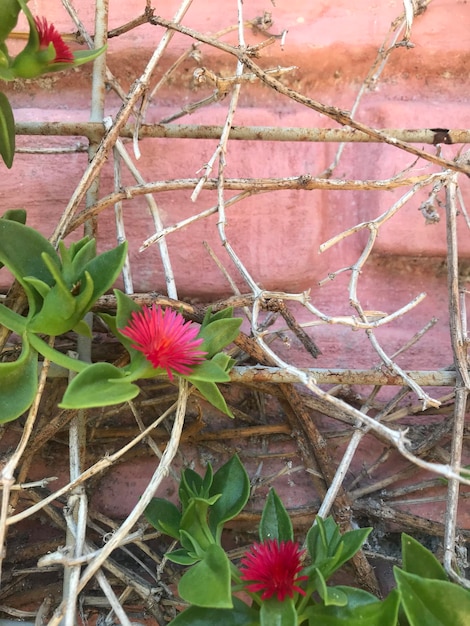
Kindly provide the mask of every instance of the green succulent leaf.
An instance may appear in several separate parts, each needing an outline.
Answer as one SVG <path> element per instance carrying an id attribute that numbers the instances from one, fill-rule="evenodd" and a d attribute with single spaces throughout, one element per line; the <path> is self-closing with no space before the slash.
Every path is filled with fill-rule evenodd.
<path id="1" fill-rule="evenodd" d="M 199 349 L 206 351 L 208 360 L 209 359 L 228 345 L 238 336 L 239 330 L 242 322 L 242 318 L 229 318 L 211 320 L 205 325 L 201 326 L 198 336 L 203 338 L 204 340 Z"/>
<path id="2" fill-rule="evenodd" d="M 127 381 L 125 372 L 109 363 L 101 362 L 92 364 L 75 376 L 67 388 L 62 401 L 59 405 L 61 408 L 72 409 L 88 408 L 115 405 L 135 398 L 141 390 L 135 385 Z"/>
<path id="3" fill-rule="evenodd" d="M 27 340 L 24 337 L 21 355 L 16 361 L 0 363 L 0 423 L 9 422 L 19 417 L 29 408 L 33 401 L 36 393 L 38 382 L 38 356 L 36 351 L 31 348 Z"/>
<path id="4" fill-rule="evenodd" d="M 178 587 L 178 592 L 182 599 L 193 605 L 201 607 L 227 609 L 233 608 L 231 592 L 230 562 L 224 550 L 216 544 L 210 544 L 204 554 L 204 558 L 188 570 L 181 578 Z"/>
<path id="5" fill-rule="evenodd" d="M 188 550 L 183 548 L 174 550 L 165 554 L 168 560 L 177 564 L 185 566 L 189 566 L 193 565 L 199 561 L 199 559 L 189 554 Z"/>
<path id="6" fill-rule="evenodd" d="M 425 578 L 399 569 L 395 566 L 394 574 L 401 597 L 404 610 L 411 626 L 468 626 L 470 613 L 470 592 L 456 584 L 448 581 Z"/>
<path id="7" fill-rule="evenodd" d="M 64 368 L 76 372 L 81 372 L 91 366 L 88 363 L 71 357 L 65 354 L 60 352 L 49 345 L 37 335 L 27 330 L 25 334 L 26 339 L 37 352 L 46 358 Z"/>
<path id="8" fill-rule="evenodd" d="M 21 335 L 25 332 L 27 320 L 21 316 L 4 305 L 0 303 L 0 325 L 2 325 L 16 333 Z"/>
<path id="9" fill-rule="evenodd" d="M 78 334 L 89 338 L 92 338 L 93 334 L 91 329 L 87 322 L 83 319 L 73 326 L 72 330 Z"/>
<path id="10" fill-rule="evenodd" d="M 215 539 L 209 528 L 207 520 L 209 508 L 220 498 L 221 494 L 217 494 L 207 499 L 197 498 L 191 498 L 181 517 L 180 527 L 180 531 L 185 531 L 192 539 L 197 541 L 202 550 L 206 550 L 210 544 L 214 543 Z"/>
<path id="11" fill-rule="evenodd" d="M 446 572 L 440 563 L 432 553 L 415 539 L 406 533 L 402 533 L 401 539 L 403 570 L 409 573 L 417 575 L 423 578 L 435 579 L 447 581 L 448 577 Z"/>
<path id="12" fill-rule="evenodd" d="M 17 23 L 19 14 L 21 10 L 21 6 L 18 0 L 2 0 L 0 3 L 0 43 L 4 42 Z"/>
<path id="13" fill-rule="evenodd" d="M 209 491 L 205 489 L 205 482 L 202 476 L 190 468 L 185 468 L 182 474 L 179 489 L 179 496 L 183 506 L 183 510 L 185 509 L 191 499 L 191 498 L 198 497 L 202 498 L 209 497 Z M 206 471 L 212 472 L 210 464 L 208 464 Z"/>
<path id="14" fill-rule="evenodd" d="M 0 219 L 5 219 L 14 221 L 19 223 L 26 224 L 27 215 L 26 210 L 22 209 L 9 209 L 2 215 Z"/>
<path id="15" fill-rule="evenodd" d="M 384 601 L 380 601 L 371 594 L 362 590 L 343 586 L 339 586 L 335 589 L 344 593 L 347 598 L 347 605 L 343 606 L 318 604 L 310 606 L 305 610 L 303 616 L 307 617 L 309 626 L 396 626 L 400 596 L 396 590 L 392 591 Z M 420 626 L 430 626 L 424 619 Z"/>
<path id="16" fill-rule="evenodd" d="M 44 334 L 56 336 L 65 333 L 74 328 L 79 324 L 91 305 L 91 296 L 93 288 L 93 283 L 88 275 L 84 281 L 85 286 L 79 295 L 73 296 L 68 289 L 59 284 L 54 285 L 49 292 L 44 298 L 44 302 L 42 308 L 31 320 L 28 327 L 31 331 Z"/>
<path id="17" fill-rule="evenodd" d="M 60 261 L 55 250 L 48 240 L 37 231 L 21 223 L 7 219 L 0 219 L 0 261 L 8 268 L 23 287 L 28 297 L 31 316 L 42 306 L 42 297 L 23 278 L 28 277 L 33 277 L 42 281 L 52 287 L 55 282 L 44 259 L 43 253 L 59 267 Z"/>
<path id="18" fill-rule="evenodd" d="M 339 528 L 334 520 L 331 516 L 324 520 L 317 516 L 314 524 L 307 533 L 307 548 L 312 560 L 312 568 L 318 567 L 326 578 L 330 570 L 334 571 L 331 566 L 340 557 L 341 547 L 341 538 Z"/>
<path id="19" fill-rule="evenodd" d="M 88 272 L 93 280 L 93 289 L 92 300 L 94 301 L 110 289 L 118 277 L 125 262 L 128 247 L 127 242 L 123 242 L 116 247 L 104 252 L 93 258 L 84 266 L 83 273 Z"/>
<path id="20" fill-rule="evenodd" d="M 348 602 L 348 597 L 340 587 L 331 587 L 327 586 L 326 582 L 320 570 L 315 567 L 314 574 L 315 587 L 325 606 L 346 606 Z"/>
<path id="21" fill-rule="evenodd" d="M 2 215 L 0 219 L 11 220 L 20 223 L 24 225 L 26 222 L 27 215 L 25 209 L 9 209 Z M 5 265 L 0 262 L 0 269 Z M 0 101 L 1 99 L 1 92 L 0 94 Z M 1 144 L 1 137 L 0 142 Z M 1 130 L 0 133 L 1 136 Z M 0 115 L 1 117 L 1 112 Z"/>
<path id="22" fill-rule="evenodd" d="M 233 599 L 233 608 L 229 609 L 205 608 L 193 606 L 186 609 L 170 622 L 169 626 L 258 626 L 259 622 L 259 614 L 253 609 L 239 599 L 235 597 Z"/>
<path id="23" fill-rule="evenodd" d="M 76 283 L 84 273 L 86 266 L 92 259 L 96 257 L 96 240 L 87 236 L 80 240 L 71 244 L 68 249 L 62 239 L 59 243 L 59 250 L 62 261 L 62 274 L 66 283 L 69 285 Z"/>
<path id="24" fill-rule="evenodd" d="M 340 557 L 336 564 L 336 568 L 340 567 L 354 556 L 361 548 L 372 530 L 371 526 L 348 531 L 341 535 L 341 540 L 342 548 Z"/>
<path id="25" fill-rule="evenodd" d="M 282 602 L 273 597 L 266 600 L 262 603 L 259 617 L 260 621 L 260 626 L 297 626 L 299 622 L 297 613 L 293 599 L 287 597 Z"/>
<path id="26" fill-rule="evenodd" d="M 8 99 L 1 91 L 0 94 L 0 154 L 7 168 L 12 168 L 15 151 L 15 123 L 12 109 Z"/>
<path id="27" fill-rule="evenodd" d="M 15 152 L 15 123 L 12 109 L 8 99 L 1 91 L 0 93 L 0 154 L 5 164 L 9 170 L 12 166 Z"/>
<path id="28" fill-rule="evenodd" d="M 172 503 L 165 499 L 154 497 L 147 506 L 144 512 L 144 516 L 151 525 L 159 531 L 172 537 L 177 540 L 179 539 L 179 531 L 181 523 L 181 511 Z"/>
<path id="29" fill-rule="evenodd" d="M 191 368 L 191 374 L 183 377 L 194 383 L 195 381 L 212 382 L 230 382 L 230 377 L 225 370 L 217 362 L 213 360 L 205 360 Z"/>
<path id="30" fill-rule="evenodd" d="M 209 526 L 212 532 L 219 542 L 224 524 L 238 515 L 245 506 L 248 500 L 250 492 L 250 483 L 248 475 L 238 456 L 234 455 L 231 459 L 220 467 L 213 476 L 212 484 L 210 487 L 210 495 L 220 494 L 220 498 L 211 506 L 209 513 Z"/>
<path id="31" fill-rule="evenodd" d="M 312 560 L 312 565 L 306 568 L 308 572 L 316 568 L 320 570 L 323 576 L 327 579 L 345 563 L 354 556 L 361 547 L 371 531 L 371 528 L 356 529 L 345 533 L 341 536 L 338 525 L 331 516 L 324 520 L 317 517 L 315 523 L 311 528 L 307 534 L 307 547 Z"/>
<path id="32" fill-rule="evenodd" d="M 261 542 L 271 539 L 277 539 L 279 542 L 293 540 L 293 529 L 291 520 L 282 502 L 274 489 L 272 487 L 269 492 L 263 510 L 259 530 L 259 536 Z"/>
<path id="33" fill-rule="evenodd" d="M 191 380 L 191 382 L 207 401 L 223 413 L 232 418 L 234 417 L 230 409 L 229 409 L 223 396 L 215 383 L 196 380 Z"/>

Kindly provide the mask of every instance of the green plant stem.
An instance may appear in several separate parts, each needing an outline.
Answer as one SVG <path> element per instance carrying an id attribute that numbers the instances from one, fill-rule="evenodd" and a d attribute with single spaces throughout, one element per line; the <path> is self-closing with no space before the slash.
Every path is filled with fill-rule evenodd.
<path id="1" fill-rule="evenodd" d="M 297 607 L 297 610 L 298 614 L 302 612 L 306 607 L 312 595 L 316 588 L 316 586 L 314 582 L 309 582 L 305 591 L 305 596 L 300 596 L 300 601 Z"/>
<path id="2" fill-rule="evenodd" d="M 33 333 L 26 332 L 26 339 L 34 349 L 47 359 L 71 371 L 80 372 L 86 369 L 89 365 L 89 364 L 79 360 L 70 357 L 49 346 L 49 345 Z"/>

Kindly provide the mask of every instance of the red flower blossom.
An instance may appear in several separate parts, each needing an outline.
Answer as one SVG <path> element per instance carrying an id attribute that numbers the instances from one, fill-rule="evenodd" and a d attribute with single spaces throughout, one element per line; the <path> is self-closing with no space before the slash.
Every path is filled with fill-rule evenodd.
<path id="1" fill-rule="evenodd" d="M 161 307 L 154 304 L 151 308 L 147 307 L 141 311 L 132 313 L 130 323 L 124 328 L 119 330 L 133 341 L 132 348 L 142 352 L 155 368 L 165 368 L 169 377 L 173 381 L 173 372 L 185 375 L 191 375 L 190 367 L 204 360 L 205 352 L 197 349 L 199 345 L 203 342 L 203 338 L 196 338 L 199 331 L 199 327 L 191 322 L 186 322 L 181 314 L 175 312 L 170 309 L 163 311 Z"/>
<path id="2" fill-rule="evenodd" d="M 64 41 L 60 34 L 53 24 L 49 24 L 45 18 L 35 18 L 34 20 L 37 30 L 39 38 L 39 50 L 44 50 L 48 48 L 51 42 L 55 50 L 56 56 L 50 63 L 74 63 L 74 57 L 72 52 L 68 45 Z"/>
<path id="3" fill-rule="evenodd" d="M 276 595 L 278 600 L 282 602 L 286 596 L 292 598 L 295 591 L 305 596 L 305 591 L 299 587 L 297 583 L 308 579 L 308 576 L 297 576 L 301 569 L 301 557 L 303 553 L 297 544 L 291 541 L 268 540 L 262 543 L 255 543 L 242 559 L 241 564 L 242 572 L 241 579 L 250 583 L 246 587 L 247 591 L 254 593 L 263 592 L 260 599 L 264 600 Z"/>

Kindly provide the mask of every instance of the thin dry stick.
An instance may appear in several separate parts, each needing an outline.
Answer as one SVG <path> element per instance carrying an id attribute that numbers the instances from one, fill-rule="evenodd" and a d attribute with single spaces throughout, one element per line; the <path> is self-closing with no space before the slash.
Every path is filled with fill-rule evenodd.
<path id="1" fill-rule="evenodd" d="M 115 218 L 117 242 L 120 244 L 126 241 L 126 236 L 123 212 L 123 204 L 121 200 L 115 203 Z M 114 186 L 114 191 L 117 192 L 122 188 L 121 179 L 121 156 L 116 143 L 113 147 Z M 130 294 L 134 292 L 131 268 L 129 255 L 127 252 L 122 271 L 124 290 L 126 294 Z M 105 127 L 110 128 L 112 124 L 111 118 L 106 118 L 104 121 Z"/>
<path id="2" fill-rule="evenodd" d="M 99 174 L 107 158 L 109 151 L 116 142 L 121 129 L 127 121 L 134 107 L 147 88 L 152 75 L 164 51 L 172 38 L 174 31 L 167 30 L 164 34 L 141 76 L 134 83 L 125 102 L 117 114 L 113 126 L 104 138 L 93 159 L 85 171 L 59 221 L 52 237 L 53 243 L 63 238 L 73 214 L 89 187 Z M 176 23 L 182 19 L 192 3 L 192 0 L 183 0 L 174 17 Z"/>
<path id="3" fill-rule="evenodd" d="M 225 179 L 224 184 L 225 191 L 248 191 L 252 193 L 257 193 L 286 190 L 295 190 L 306 191 L 317 190 L 346 191 L 387 190 L 409 185 L 422 183 L 423 186 L 431 183 L 435 177 L 442 177 L 442 174 L 426 175 L 415 176 L 403 179 L 367 180 L 354 180 L 315 178 L 308 174 L 285 178 L 259 178 L 255 179 L 245 178 Z M 110 194 L 103 198 L 92 207 L 85 209 L 77 214 L 70 222 L 64 233 L 69 234 L 88 219 L 96 216 L 105 209 L 121 200 L 126 200 L 146 194 L 191 189 L 200 184 L 202 189 L 211 190 L 217 190 L 219 182 L 217 178 L 190 178 L 154 182 L 136 186 L 130 186 L 119 192 Z"/>
<path id="4" fill-rule="evenodd" d="M 466 310 L 464 304 L 464 299 L 460 300 L 459 289 L 457 228 L 456 222 L 457 208 L 456 192 L 457 188 L 456 175 L 448 180 L 446 213 L 447 227 L 447 249 L 449 302 L 450 320 L 450 331 L 457 379 L 455 391 L 454 425 L 453 430 L 451 454 L 451 465 L 455 473 L 459 473 L 461 469 L 462 453 L 467 400 L 470 389 L 470 378 L 468 370 L 467 339 L 462 321 L 466 319 Z M 470 590 L 470 581 L 462 577 L 456 570 L 454 565 L 455 559 L 456 531 L 460 485 L 458 479 L 451 479 L 448 483 L 447 503 L 445 524 L 444 547 L 444 566 L 451 576 Z"/>
<path id="5" fill-rule="evenodd" d="M 350 112 L 351 117 L 355 116 L 361 101 L 364 96 L 378 81 L 389 59 L 392 52 L 397 49 L 397 41 L 406 26 L 406 40 L 409 40 L 411 24 L 406 13 L 393 22 L 382 45 L 379 49 L 377 56 L 360 88 Z M 347 143 L 342 142 L 339 146 L 332 162 L 326 171 L 326 175 L 330 175 L 338 165 L 341 157 Z M 388 40 L 392 34 L 391 41 Z M 427 4 L 432 0 L 428 0 Z"/>
<path id="6" fill-rule="evenodd" d="M 85 481 L 101 472 L 105 468 L 109 467 L 124 455 L 143 439 L 176 409 L 178 403 L 174 403 L 151 424 L 128 443 L 113 454 L 105 457 L 101 459 L 82 473 L 77 479 L 70 482 L 48 496 L 36 504 L 21 512 L 11 516 L 6 519 L 6 524 L 11 525 L 34 514 L 39 511 L 44 507 L 68 492 L 78 485 L 87 482 Z"/>
<path id="7" fill-rule="evenodd" d="M 168 296 L 175 299 L 177 298 L 177 290 L 173 271 L 171 263 L 167 244 L 164 237 L 158 241 L 159 250 L 165 275 L 165 283 L 167 286 Z M 124 144 L 118 137 L 114 149 L 124 161 L 127 167 L 137 182 L 142 185 L 145 184 L 144 179 L 126 151 Z M 146 194 L 145 198 L 154 222 L 154 227 L 160 232 L 164 229 L 157 203 L 151 194 Z"/>
<path id="8" fill-rule="evenodd" d="M 3 559 L 5 555 L 4 548 L 7 530 L 10 494 L 10 490 L 15 481 L 14 476 L 15 469 L 20 461 L 32 434 L 33 429 L 39 409 L 39 405 L 46 385 L 49 361 L 45 358 L 39 380 L 37 392 L 29 411 L 25 424 L 23 428 L 20 441 L 13 453 L 7 461 L 2 469 L 0 477 L 0 481 L 2 488 L 2 498 L 0 516 L 0 582 L 1 580 Z M 49 345 L 53 346 L 53 339 L 49 339 Z"/>
<path id="9" fill-rule="evenodd" d="M 134 508 L 120 527 L 113 535 L 106 545 L 102 549 L 100 555 L 91 562 L 83 573 L 80 582 L 80 590 L 84 587 L 106 559 L 119 545 L 121 541 L 127 534 L 141 516 L 155 493 L 164 477 L 167 475 L 172 461 L 178 450 L 179 443 L 183 428 L 186 411 L 187 398 L 189 394 L 187 381 L 179 378 L 179 393 L 177 407 L 173 426 L 170 439 L 166 447 L 161 460 L 155 472 Z"/>
<path id="10" fill-rule="evenodd" d="M 179 32 L 198 40 L 207 43 L 234 56 L 248 68 L 264 83 L 279 93 L 334 120 L 340 124 L 364 133 L 380 142 L 386 143 L 444 168 L 470 174 L 470 166 L 450 161 L 416 148 L 411 145 L 361 123 L 353 120 L 348 112 L 333 106 L 325 105 L 306 96 L 286 86 L 255 63 L 251 57 L 257 54 L 257 50 L 251 47 L 244 49 L 223 43 L 192 29 L 156 16 L 151 22 Z"/>

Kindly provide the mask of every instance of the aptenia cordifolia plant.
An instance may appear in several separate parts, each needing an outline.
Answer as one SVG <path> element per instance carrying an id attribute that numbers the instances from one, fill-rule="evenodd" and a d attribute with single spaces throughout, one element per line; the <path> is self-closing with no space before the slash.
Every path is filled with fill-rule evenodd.
<path id="1" fill-rule="evenodd" d="M 396 588 L 383 600 L 363 590 L 343 585 L 326 584 L 361 548 L 372 528 L 358 528 L 342 534 L 332 517 L 324 519 L 318 516 L 306 536 L 304 549 L 294 540 L 292 521 L 274 488 L 270 490 L 264 506 L 259 527 L 259 540 L 247 549 L 238 566 L 230 560 L 223 546 L 222 533 L 225 524 L 237 517 L 249 500 L 250 482 L 245 469 L 236 455 L 214 473 L 209 463 L 203 477 L 189 468 L 182 472 L 179 490 L 180 509 L 166 499 L 154 498 L 145 511 L 147 519 L 156 529 L 178 541 L 181 547 L 167 553 L 168 560 L 186 567 L 178 585 L 178 593 L 187 607 L 172 620 L 171 626 L 297 626 L 303 625 L 312 626 L 467 626 L 470 613 L 470 592 L 449 580 L 443 567 L 431 552 L 407 534 L 402 535 L 402 567 L 394 567 Z"/>
<path id="2" fill-rule="evenodd" d="M 1 0 L 0 5 L 0 80 L 11 81 L 17 78 L 34 78 L 47 73 L 73 68 L 88 62 L 98 57 L 104 51 L 104 47 L 94 50 L 73 52 L 65 42 L 54 26 L 43 17 L 34 18 L 27 5 L 28 0 Z M 6 96 L 0 92 L 0 155 L 7 167 L 11 168 L 15 151 L 15 135 L 14 116 L 9 102 Z M 6 43 L 7 38 L 16 25 L 21 11 L 26 16 L 29 28 L 29 37 L 26 45 L 22 51 L 14 57 L 10 56 Z"/>
<path id="3" fill-rule="evenodd" d="M 0 363 L 0 392 L 2 396 L 1 422 L 7 422 L 17 418 L 31 405 L 36 393 L 38 382 L 38 358 L 39 354 L 77 374 L 66 390 L 61 407 L 75 409 L 112 405 L 135 398 L 139 392 L 135 380 L 160 376 L 181 376 L 194 385 L 207 400 L 226 414 L 231 414 L 216 384 L 230 381 L 228 374 L 234 361 L 222 351 L 238 335 L 241 319 L 233 318 L 231 308 L 212 314 L 209 310 L 201 325 L 185 321 L 180 313 L 155 307 L 143 310 L 130 298 L 116 289 L 117 311 L 115 316 L 101 314 L 111 330 L 127 349 L 130 355 L 129 364 L 122 368 L 103 362 L 89 364 L 61 353 L 42 339 L 41 335 L 57 336 L 72 330 L 85 334 L 91 333 L 83 319 L 99 297 L 113 285 L 122 268 L 127 250 L 126 243 L 97 256 L 95 239 L 85 237 L 67 247 L 60 241 L 58 252 L 40 233 L 24 224 L 27 215 L 22 210 L 5 213 L 0 220 L 0 262 L 6 266 L 22 286 L 28 298 L 28 312 L 25 318 L 0 303 L 0 323 L 22 338 L 22 353 L 15 362 Z"/>

